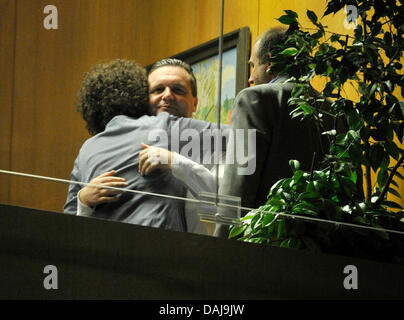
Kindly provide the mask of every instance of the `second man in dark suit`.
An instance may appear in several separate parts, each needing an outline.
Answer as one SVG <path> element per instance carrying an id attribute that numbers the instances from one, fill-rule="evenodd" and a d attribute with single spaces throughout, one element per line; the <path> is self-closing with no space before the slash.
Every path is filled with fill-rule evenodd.
<path id="1" fill-rule="evenodd" d="M 271 65 L 269 52 L 272 47 L 285 41 L 285 30 L 280 28 L 273 28 L 258 37 L 253 48 L 249 62 L 252 67 L 249 83 L 255 86 L 240 91 L 236 98 L 231 121 L 231 128 L 235 130 L 243 130 L 246 138 L 249 130 L 256 130 L 255 154 L 249 154 L 245 159 L 255 158 L 256 167 L 254 173 L 247 175 L 240 175 L 240 168 L 244 167 L 242 163 L 226 164 L 223 179 L 219 188 L 219 194 L 241 197 L 241 206 L 251 208 L 257 208 L 266 202 L 268 193 L 272 185 L 280 179 L 291 176 L 292 172 L 289 166 L 289 160 L 294 159 L 299 161 L 303 170 L 310 170 L 312 159 L 314 151 L 318 155 L 322 153 L 322 148 L 317 129 L 313 123 L 295 118 L 291 119 L 290 113 L 292 109 L 287 104 L 295 85 L 290 82 L 285 82 L 289 76 L 279 76 L 271 72 Z M 218 225 L 215 231 L 215 236 L 228 237 L 228 226 Z M 242 152 L 246 155 L 249 146 L 235 143 L 235 152 Z M 220 212 L 223 216 L 232 216 L 235 211 L 225 209 Z M 227 146 L 227 153 L 232 151 L 234 146 Z M 245 215 L 248 211 L 242 211 L 241 216 Z"/>

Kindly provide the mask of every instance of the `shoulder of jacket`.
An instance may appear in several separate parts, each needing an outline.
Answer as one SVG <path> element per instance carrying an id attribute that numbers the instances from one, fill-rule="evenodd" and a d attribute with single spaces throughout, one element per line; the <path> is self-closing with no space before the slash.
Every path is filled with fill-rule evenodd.
<path id="1" fill-rule="evenodd" d="M 274 83 L 270 84 L 262 84 L 251 87 L 246 88 L 239 92 L 238 97 L 239 98 L 246 98 L 250 99 L 254 97 L 258 98 L 262 96 L 266 96 L 277 95 L 281 92 L 286 91 L 290 91 L 293 89 L 294 85 L 293 83 Z"/>

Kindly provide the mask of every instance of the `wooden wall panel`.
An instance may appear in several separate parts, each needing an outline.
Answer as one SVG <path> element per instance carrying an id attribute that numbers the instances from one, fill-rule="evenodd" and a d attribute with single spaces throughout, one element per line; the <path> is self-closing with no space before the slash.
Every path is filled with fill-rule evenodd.
<path id="1" fill-rule="evenodd" d="M 134 18 L 136 3 L 132 1 L 120 0 L 64 1 L 60 0 L 51 2 L 58 8 L 59 30 L 46 30 L 43 26 L 44 15 L 43 10 L 49 1 L 17 1 L 17 32 L 13 134 L 12 139 L 12 170 L 60 178 L 68 178 L 75 158 L 81 145 L 88 136 L 84 122 L 76 111 L 76 96 L 83 74 L 94 64 L 116 58 L 136 58 L 136 48 L 134 44 L 136 25 Z M 65 184 L 18 178 L 12 178 L 10 201 L 15 204 L 43 209 L 60 211 L 65 200 L 67 189 Z"/>
<path id="2" fill-rule="evenodd" d="M 15 37 L 15 0 L 0 0 L 0 70 L 1 74 L 0 81 L 0 163 L 0 169 L 6 170 L 10 170 L 11 130 L 12 107 L 13 95 L 13 75 L 14 59 Z M 0 173 L 0 203 L 8 203 L 9 199 L 9 181 L 10 177 Z"/>
<path id="3" fill-rule="evenodd" d="M 195 0 L 156 0 L 140 1 L 136 2 L 138 4 L 136 16 L 139 20 L 143 36 L 140 43 L 144 52 L 144 57 L 141 61 L 147 65 L 152 63 L 159 59 L 167 57 L 190 48 L 193 42 L 194 17 L 195 13 Z"/>
<path id="4" fill-rule="evenodd" d="M 266 0 L 260 0 L 259 25 L 259 32 L 257 35 L 253 34 L 254 38 L 259 34 L 263 32 L 268 28 L 280 25 L 280 21 L 275 20 L 284 14 L 284 10 L 292 10 L 296 12 L 302 25 L 306 27 L 311 27 L 312 25 L 306 14 L 306 10 L 309 9 L 315 12 L 320 20 L 326 8 L 326 1 L 322 0 L 280 0 L 276 1 Z M 340 15 L 325 17 L 323 21 L 331 30 L 342 31 L 344 18 Z"/>
<path id="5" fill-rule="evenodd" d="M 144 32 L 140 41 L 143 45 L 142 56 L 138 58 L 146 65 L 163 58 L 173 55 L 210 40 L 219 36 L 220 28 L 220 2 L 216 0 L 168 0 L 164 1 L 160 0 L 153 0 L 149 1 L 139 1 L 136 16 L 143 27 Z M 255 31 L 258 27 L 258 6 L 259 0 L 225 0 L 224 33 L 230 32 L 241 27 L 248 26 Z M 151 21 L 157 21 L 152 24 Z"/>
<path id="6" fill-rule="evenodd" d="M 238 0 L 225 0 L 224 17 L 224 33 L 227 33 L 247 25 L 250 29 L 251 34 L 257 31 L 258 25 L 258 14 L 259 0 L 252 0 L 248 1 Z M 218 37 L 220 32 L 220 1 L 212 0 L 198 1 L 196 0 L 196 8 L 194 36 L 196 40 L 196 45 Z"/>

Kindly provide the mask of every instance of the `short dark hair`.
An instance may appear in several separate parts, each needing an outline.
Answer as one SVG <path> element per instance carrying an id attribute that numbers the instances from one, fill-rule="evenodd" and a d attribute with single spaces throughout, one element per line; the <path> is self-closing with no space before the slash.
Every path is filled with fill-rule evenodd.
<path id="1" fill-rule="evenodd" d="M 266 31 L 256 39 L 256 42 L 261 41 L 258 50 L 257 54 L 258 54 L 259 63 L 262 64 L 270 61 L 270 58 L 268 54 L 273 47 L 282 43 L 287 39 L 286 33 L 287 29 L 283 27 L 275 27 L 269 29 Z"/>
<path id="2" fill-rule="evenodd" d="M 159 61 L 153 64 L 148 71 L 148 75 L 149 75 L 155 70 L 161 67 L 168 66 L 176 66 L 185 69 L 190 76 L 190 81 L 191 89 L 193 97 L 197 97 L 197 84 L 196 79 L 191 66 L 187 63 L 181 60 L 172 58 L 167 58 Z"/>
<path id="3" fill-rule="evenodd" d="M 85 75 L 78 93 L 78 110 L 82 115 L 89 133 L 93 135 L 103 131 L 106 125 L 111 119 L 117 115 L 125 115 L 136 118 L 149 113 L 148 102 L 148 84 L 145 69 L 138 62 L 121 59 L 117 59 L 110 62 L 98 64 L 90 69 Z"/>

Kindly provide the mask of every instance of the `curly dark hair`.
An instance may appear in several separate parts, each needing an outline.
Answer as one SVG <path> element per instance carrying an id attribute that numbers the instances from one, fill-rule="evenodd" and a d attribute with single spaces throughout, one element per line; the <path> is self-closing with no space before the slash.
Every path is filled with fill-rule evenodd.
<path id="1" fill-rule="evenodd" d="M 107 123 L 114 117 L 118 115 L 124 115 L 136 118 L 149 113 L 148 100 L 148 83 L 145 69 L 138 62 L 121 59 L 117 59 L 110 62 L 98 64 L 90 69 L 85 75 L 78 93 L 78 109 L 86 123 L 86 127 L 91 135 L 93 135 L 103 131 Z"/>

